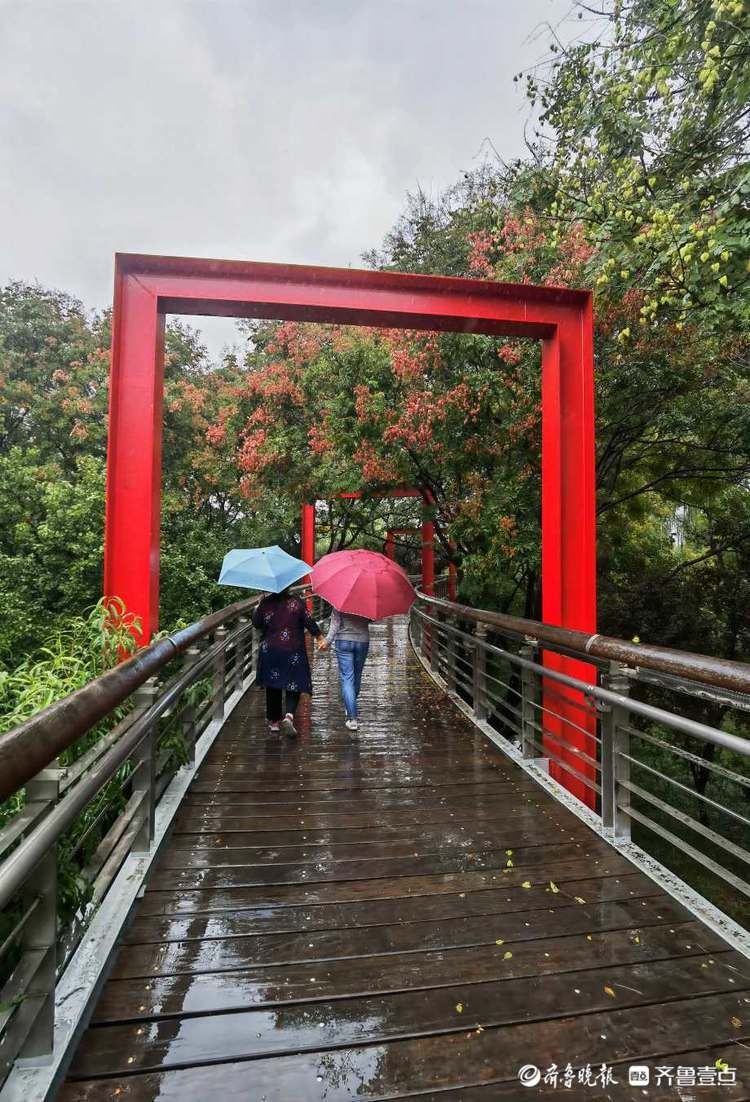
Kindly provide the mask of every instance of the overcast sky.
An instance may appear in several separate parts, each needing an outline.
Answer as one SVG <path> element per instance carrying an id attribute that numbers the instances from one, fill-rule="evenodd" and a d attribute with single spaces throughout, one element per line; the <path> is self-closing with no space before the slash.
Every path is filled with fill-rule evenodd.
<path id="1" fill-rule="evenodd" d="M 113 252 L 126 251 L 361 266 L 360 253 L 379 243 L 402 209 L 405 192 L 418 186 L 436 192 L 476 162 L 486 138 L 505 159 L 521 153 L 528 108 L 512 74 L 545 56 L 549 42 L 548 21 L 557 26 L 571 8 L 569 0 L 51 0 L 0 0 L 0 279 L 34 280 L 72 292 L 92 308 L 111 302 Z M 212 348 L 231 336 L 231 322 L 200 323 Z"/>

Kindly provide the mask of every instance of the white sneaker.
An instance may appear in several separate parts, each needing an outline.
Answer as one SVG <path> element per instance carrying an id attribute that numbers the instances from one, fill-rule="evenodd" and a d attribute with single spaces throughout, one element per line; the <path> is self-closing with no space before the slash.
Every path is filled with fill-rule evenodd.
<path id="1" fill-rule="evenodd" d="M 359 724 L 357 718 L 348 718 L 345 723 L 346 728 L 352 731 L 357 731 L 359 728 Z"/>
<path id="2" fill-rule="evenodd" d="M 294 724 L 294 719 L 292 713 L 287 713 L 281 723 L 281 727 L 286 734 L 292 736 L 297 735 L 297 730 Z"/>

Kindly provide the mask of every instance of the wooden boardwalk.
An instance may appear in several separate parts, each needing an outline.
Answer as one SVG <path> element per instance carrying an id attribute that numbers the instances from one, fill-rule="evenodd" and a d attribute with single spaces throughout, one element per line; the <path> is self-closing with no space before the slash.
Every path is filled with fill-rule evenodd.
<path id="1" fill-rule="evenodd" d="M 376 628 L 362 701 L 364 723 L 358 739 L 345 731 L 332 657 L 314 658 L 315 697 L 302 716 L 298 740 L 270 735 L 264 727 L 261 692 L 249 692 L 208 755 L 180 811 L 58 1097 L 72 1100 L 270 1102 L 418 1097 L 472 1102 L 544 1096 L 574 1099 L 750 1097 L 750 964 L 608 846 L 484 739 L 431 684 L 407 644 L 405 623 Z M 678 1094 L 676 1087 L 645 1091 L 627 1086 L 629 1062 L 713 1067 L 719 1057 L 740 1070 L 737 1084 Z M 591 1068 L 589 1086 L 523 1088 L 518 1081 L 519 1066 Z M 616 1086 L 596 1080 L 602 1061 L 612 1065 Z"/>

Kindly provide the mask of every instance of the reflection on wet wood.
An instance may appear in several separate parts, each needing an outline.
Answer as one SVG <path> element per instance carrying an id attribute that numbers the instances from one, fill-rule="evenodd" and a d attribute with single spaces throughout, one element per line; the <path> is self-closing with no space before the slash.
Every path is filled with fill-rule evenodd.
<path id="1" fill-rule="evenodd" d="M 517 1069 L 523 1064 L 613 1065 L 617 1086 L 565 1089 L 570 1099 L 640 1098 L 644 1093 L 626 1084 L 629 1061 L 700 1065 L 723 1059 L 738 1070 L 738 1087 L 721 1087 L 721 1098 L 738 1100 L 749 1091 L 750 964 L 535 785 L 472 728 L 432 686 L 409 651 L 403 623 L 377 628 L 365 681 L 362 731 L 352 739 L 345 730 L 330 658 L 315 660 L 315 698 L 302 709 L 299 738 L 292 741 L 265 732 L 260 693 L 250 692 L 212 749 L 178 815 L 173 834 L 152 875 L 59 1096 L 62 1100 L 203 1101 L 220 1093 L 222 1102 L 412 1098 L 471 1102 L 552 1096 L 550 1087 L 520 1088 Z"/>

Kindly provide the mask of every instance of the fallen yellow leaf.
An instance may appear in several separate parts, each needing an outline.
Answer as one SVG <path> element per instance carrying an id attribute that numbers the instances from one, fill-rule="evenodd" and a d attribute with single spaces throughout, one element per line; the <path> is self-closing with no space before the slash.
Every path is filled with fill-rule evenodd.
<path id="1" fill-rule="evenodd" d="M 497 944 L 495 945 L 500 945 L 504 944 L 504 939 L 497 939 L 495 943 Z"/>
<path id="2" fill-rule="evenodd" d="M 737 1016 L 733 1016 L 731 1020 L 731 1024 L 732 1024 L 734 1028 L 739 1028 L 742 1026 L 742 1022 Z"/>
<path id="3" fill-rule="evenodd" d="M 460 1002 L 456 1004 L 456 1010 L 459 1014 L 462 1013 L 464 1008 L 462 1002 L 461 1004 Z"/>
<path id="4" fill-rule="evenodd" d="M 609 986 L 604 986 L 604 992 L 611 997 L 614 998 L 616 997 L 615 991 Z"/>
<path id="5" fill-rule="evenodd" d="M 511 856 L 513 852 L 513 850 L 511 849 L 509 849 L 505 851 L 507 856 Z"/>
<path id="6" fill-rule="evenodd" d="M 557 885 L 552 881 L 550 881 L 549 884 L 550 888 L 553 893 L 558 893 L 559 889 Z"/>
<path id="7" fill-rule="evenodd" d="M 506 951 L 503 955 L 503 959 L 506 960 L 511 959 L 513 954 L 509 951 Z"/>
<path id="8" fill-rule="evenodd" d="M 522 888 L 527 889 L 531 888 L 531 886 L 532 886 L 530 881 L 527 880 L 522 883 Z"/>
<path id="9" fill-rule="evenodd" d="M 574 898 L 576 903 L 581 904 L 585 904 L 586 900 L 579 896 L 575 896 Z"/>
<path id="10" fill-rule="evenodd" d="M 509 858 L 507 862 L 506 863 L 506 867 L 509 868 L 515 867 L 513 865 L 513 861 Z"/>

